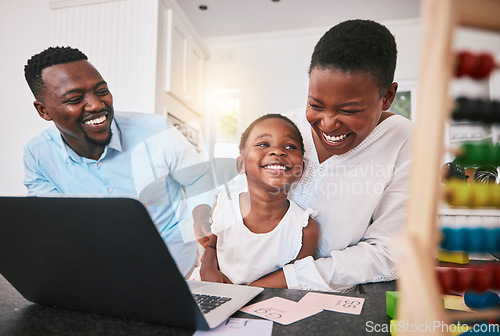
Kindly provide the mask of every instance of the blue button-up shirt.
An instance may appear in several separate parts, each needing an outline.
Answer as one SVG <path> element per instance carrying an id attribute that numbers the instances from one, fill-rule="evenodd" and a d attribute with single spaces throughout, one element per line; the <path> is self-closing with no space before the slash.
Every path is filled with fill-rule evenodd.
<path id="1" fill-rule="evenodd" d="M 65 143 L 56 127 L 52 126 L 33 139 L 26 145 L 24 154 L 25 176 L 24 181 L 30 196 L 52 196 L 63 195 L 74 196 L 129 197 L 138 199 L 145 204 L 162 237 L 168 246 L 182 274 L 186 274 L 191 268 L 196 258 L 196 245 L 192 229 L 193 225 L 192 210 L 198 204 L 213 205 L 214 199 L 211 190 L 212 182 L 207 163 L 203 164 L 200 157 L 192 145 L 163 117 L 152 114 L 128 113 L 116 113 L 111 128 L 112 134 L 111 141 L 98 160 L 81 157 Z M 186 200 L 186 193 L 191 196 Z"/>

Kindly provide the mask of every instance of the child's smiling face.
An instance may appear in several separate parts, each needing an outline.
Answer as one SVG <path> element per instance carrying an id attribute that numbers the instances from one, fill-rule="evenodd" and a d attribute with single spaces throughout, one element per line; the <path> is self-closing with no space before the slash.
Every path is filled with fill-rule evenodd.
<path id="1" fill-rule="evenodd" d="M 301 177 L 303 169 L 303 153 L 300 140 L 300 136 L 294 126 L 287 121 L 279 118 L 269 118 L 261 121 L 253 127 L 250 133 L 239 158 L 243 165 L 242 169 L 246 173 L 249 186 L 254 185 L 265 188 L 272 187 L 272 190 L 288 190 L 291 184 L 295 182 Z"/>

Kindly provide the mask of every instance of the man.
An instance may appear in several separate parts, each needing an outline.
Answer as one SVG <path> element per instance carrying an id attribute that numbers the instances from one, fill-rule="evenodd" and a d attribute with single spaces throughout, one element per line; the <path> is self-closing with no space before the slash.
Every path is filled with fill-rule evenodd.
<path id="1" fill-rule="evenodd" d="M 196 258 L 196 246 L 192 228 L 193 221 L 207 221 L 213 201 L 211 178 L 207 165 L 202 164 L 196 151 L 180 133 L 162 117 L 154 114 L 124 113 L 114 113 L 112 96 L 105 81 L 80 50 L 69 47 L 57 47 L 47 49 L 31 58 L 25 67 L 25 78 L 36 99 L 34 105 L 40 117 L 48 121 L 53 121 L 54 125 L 30 141 L 25 148 L 24 160 L 25 170 L 24 182 L 31 196 L 55 196 L 60 195 L 114 197 L 130 197 L 139 199 L 145 204 L 162 237 L 168 246 L 182 274 L 186 275 L 192 268 Z M 193 196 L 186 201 L 186 195 Z"/>

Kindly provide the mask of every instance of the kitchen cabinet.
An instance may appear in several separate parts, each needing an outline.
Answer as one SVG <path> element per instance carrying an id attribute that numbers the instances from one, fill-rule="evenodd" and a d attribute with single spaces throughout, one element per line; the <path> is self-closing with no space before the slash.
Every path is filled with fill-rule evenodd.
<path id="1" fill-rule="evenodd" d="M 107 81 L 114 96 L 115 110 L 130 111 L 173 115 L 185 122 L 202 119 L 205 113 L 204 95 L 205 65 L 209 57 L 208 52 L 201 39 L 175 0 L 59 0 L 49 2 L 51 10 L 51 35 L 52 45 L 67 45 L 76 47 L 85 53 Z"/>
<path id="2" fill-rule="evenodd" d="M 195 111 L 199 111 L 203 106 L 203 86 L 206 55 L 200 43 L 193 37 L 185 23 L 173 10 L 168 23 L 167 32 L 170 43 L 169 53 L 170 57 L 170 62 L 167 68 L 167 76 L 166 91 Z M 172 11 L 167 6 L 159 9 L 163 10 Z"/>

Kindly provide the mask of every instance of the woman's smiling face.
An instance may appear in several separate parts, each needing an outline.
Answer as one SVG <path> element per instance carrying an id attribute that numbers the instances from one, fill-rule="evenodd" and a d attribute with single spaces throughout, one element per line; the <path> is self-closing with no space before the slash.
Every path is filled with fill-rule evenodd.
<path id="1" fill-rule="evenodd" d="M 315 145 L 321 162 L 334 155 L 344 154 L 359 145 L 373 130 L 381 120 L 383 111 L 390 107 L 397 89 L 397 83 L 393 83 L 382 97 L 380 93 L 380 87 L 372 75 L 363 72 L 347 73 L 339 70 L 316 67 L 311 70 L 309 82 L 308 102 L 306 112 L 306 117 L 312 128 Z"/>

